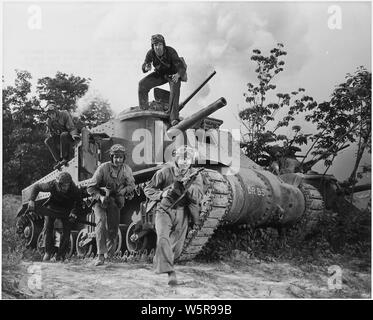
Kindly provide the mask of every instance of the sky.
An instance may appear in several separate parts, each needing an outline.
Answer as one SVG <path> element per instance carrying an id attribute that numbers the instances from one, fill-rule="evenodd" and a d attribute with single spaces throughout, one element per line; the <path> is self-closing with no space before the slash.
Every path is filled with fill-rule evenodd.
<path id="1" fill-rule="evenodd" d="M 306 89 L 306 93 L 320 102 L 328 100 L 335 86 L 344 81 L 345 74 L 354 72 L 361 64 L 371 71 L 371 2 L 195 2 L 176 2 L 11 2 L 3 4 L 3 73 L 6 84 L 14 84 L 15 69 L 28 70 L 36 83 L 37 78 L 48 76 L 52 77 L 59 71 L 92 79 L 88 96 L 98 94 L 109 101 L 116 114 L 127 108 L 138 105 L 137 94 L 138 82 L 144 75 L 140 69 L 150 45 L 151 34 L 160 33 L 166 38 L 166 44 L 176 49 L 179 55 L 184 57 L 188 66 L 188 82 L 182 84 L 180 101 L 184 100 L 213 70 L 217 72 L 207 86 L 181 111 L 181 116 L 187 116 L 223 96 L 229 104 L 225 107 L 212 116 L 224 120 L 223 128 L 239 128 L 238 109 L 246 106 L 243 95 L 247 83 L 255 81 L 255 65 L 250 59 L 253 49 L 259 49 L 265 54 L 278 43 L 283 43 L 288 54 L 285 58 L 285 70 L 276 78 L 277 92 L 290 92 L 301 87 Z M 349 147 L 337 160 L 331 172 L 342 180 L 352 168 L 355 149 Z M 303 131 L 310 132 L 314 129 L 308 124 L 301 121 Z M 339 11 L 341 20 L 334 19 Z M 365 157 L 364 162 L 370 162 L 370 157 Z"/>

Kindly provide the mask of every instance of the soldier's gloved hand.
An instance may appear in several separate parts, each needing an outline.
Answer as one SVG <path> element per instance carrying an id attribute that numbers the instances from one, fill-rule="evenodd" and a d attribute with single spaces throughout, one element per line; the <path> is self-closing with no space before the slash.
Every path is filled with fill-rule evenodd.
<path id="1" fill-rule="evenodd" d="M 28 211 L 32 212 L 35 211 L 35 202 L 33 200 L 29 200 L 28 205 Z"/>
<path id="2" fill-rule="evenodd" d="M 100 196 L 100 200 L 102 204 L 103 209 L 104 208 L 108 208 L 107 207 L 109 203 L 109 197 L 107 196 Z"/>
<path id="3" fill-rule="evenodd" d="M 30 220 L 34 221 L 37 217 L 37 214 L 33 211 L 28 211 L 26 214 L 26 218 L 27 216 Z"/>
<path id="4" fill-rule="evenodd" d="M 69 222 L 74 223 L 75 223 L 77 219 L 77 215 L 73 213 L 70 213 L 69 218 L 68 217 Z"/>
<path id="5" fill-rule="evenodd" d="M 116 204 L 118 208 L 122 208 L 124 205 L 125 201 L 125 197 L 121 195 L 119 195 L 115 197 L 115 204 Z"/>
<path id="6" fill-rule="evenodd" d="M 168 191 L 169 193 L 170 189 L 167 189 L 163 191 L 161 197 L 162 198 L 166 198 L 168 195 Z"/>
<path id="7" fill-rule="evenodd" d="M 175 181 L 173 185 L 169 192 L 168 196 L 175 200 L 179 197 L 180 197 L 182 193 L 183 193 L 185 189 L 183 183 L 179 181 Z"/>
<path id="8" fill-rule="evenodd" d="M 180 78 L 180 75 L 178 73 L 174 73 L 176 74 L 173 74 L 171 78 L 172 80 L 172 82 L 177 83 Z"/>
<path id="9" fill-rule="evenodd" d="M 147 72 L 151 70 L 151 64 L 149 63 L 150 64 L 146 64 L 144 68 L 145 72 Z"/>
<path id="10" fill-rule="evenodd" d="M 73 136 L 72 134 L 72 139 L 75 141 L 80 139 L 80 135 L 78 134 L 74 134 Z"/>

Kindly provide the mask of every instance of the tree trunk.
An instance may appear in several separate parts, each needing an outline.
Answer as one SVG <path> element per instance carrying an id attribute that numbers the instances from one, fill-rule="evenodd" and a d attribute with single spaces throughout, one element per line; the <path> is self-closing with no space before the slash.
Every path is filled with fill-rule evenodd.
<path id="1" fill-rule="evenodd" d="M 367 144 L 367 140 L 364 136 L 364 141 L 361 146 L 358 150 L 356 159 L 354 167 L 352 172 L 348 180 L 352 185 L 355 185 L 357 182 L 356 176 L 359 165 L 364 152 Z"/>

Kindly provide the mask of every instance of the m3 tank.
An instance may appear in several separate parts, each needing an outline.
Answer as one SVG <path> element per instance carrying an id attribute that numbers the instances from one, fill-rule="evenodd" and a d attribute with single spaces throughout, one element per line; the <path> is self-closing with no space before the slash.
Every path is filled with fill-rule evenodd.
<path id="1" fill-rule="evenodd" d="M 284 228 L 299 224 L 301 232 L 305 235 L 313 230 L 324 209 L 322 196 L 316 188 L 305 182 L 302 174 L 288 174 L 277 176 L 253 162 L 240 151 L 239 136 L 235 136 L 234 130 L 224 130 L 218 129 L 224 121 L 208 117 L 217 110 L 227 105 L 226 99 L 222 97 L 171 127 L 167 110 L 169 92 L 156 87 L 154 91 L 155 99 L 148 110 L 141 110 L 138 106 L 123 111 L 114 119 L 91 129 L 82 129 L 81 139 L 74 148 L 74 156 L 62 170 L 70 173 L 78 186 L 85 188 L 99 164 L 109 160 L 108 150 L 115 142 L 124 145 L 126 149 L 126 162 L 132 169 L 136 184 L 135 192 L 127 196 L 125 205 L 121 212 L 120 227 L 117 240 L 117 253 L 150 251 L 156 244 L 156 236 L 154 228 L 154 211 L 144 212 L 146 198 L 142 190 L 155 172 L 164 166 L 166 162 L 172 159 L 172 152 L 178 145 L 187 144 L 195 148 L 198 152 L 195 166 L 204 168 L 201 172 L 204 185 L 204 196 L 201 203 L 200 212 L 203 222 L 199 228 L 190 228 L 179 260 L 189 260 L 195 258 L 220 224 L 247 224 L 254 227 L 265 227 Z M 42 229 L 43 217 L 31 219 L 25 215 L 32 185 L 22 190 L 22 206 L 18 213 L 18 231 L 25 236 L 28 247 L 36 246 Z M 83 257 L 95 253 L 95 242 L 94 227 L 78 225 L 76 239 L 71 239 L 71 247 L 75 247 L 78 255 Z M 215 75 L 215 71 L 180 105 L 180 109 Z M 85 200 L 88 213 L 86 219 L 94 223 L 94 214 L 89 209 L 93 201 L 87 194 Z M 36 200 L 36 213 L 49 194 L 41 192 Z M 55 170 L 37 182 L 45 182 L 54 179 L 59 171 Z"/>

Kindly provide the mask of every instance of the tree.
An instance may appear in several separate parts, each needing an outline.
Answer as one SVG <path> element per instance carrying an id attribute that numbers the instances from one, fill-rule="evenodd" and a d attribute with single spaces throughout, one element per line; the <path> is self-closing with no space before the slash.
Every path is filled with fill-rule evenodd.
<path id="1" fill-rule="evenodd" d="M 40 99 L 55 102 L 63 109 L 70 110 L 75 110 L 76 106 L 76 100 L 82 96 L 88 89 L 89 80 L 71 75 L 68 78 L 66 74 L 58 72 L 55 78 L 46 77 L 42 79 L 38 80 L 38 96 L 31 95 L 31 74 L 26 71 L 16 70 L 16 78 L 13 86 L 3 86 L 2 94 L 3 100 L 3 189 L 5 193 L 19 194 L 21 190 L 44 176 L 51 171 L 53 163 L 53 159 L 44 143 L 45 135 L 45 125 L 46 115 L 40 104 Z"/>
<path id="2" fill-rule="evenodd" d="M 61 108 L 59 109 L 67 110 L 71 112 L 76 110 L 77 106 L 76 105 L 77 100 L 83 96 L 84 96 L 87 91 L 89 86 L 90 78 L 87 79 L 72 75 L 68 76 L 67 74 L 57 71 L 55 78 L 45 77 L 38 80 L 37 91 L 39 94 L 39 100 L 45 100 L 48 102 L 53 102 L 57 104 Z"/>
<path id="3" fill-rule="evenodd" d="M 284 135 L 275 132 L 282 127 L 287 127 L 291 122 L 295 120 L 295 116 L 313 106 L 317 105 L 313 98 L 302 93 L 306 89 L 300 88 L 290 93 L 276 93 L 277 101 L 268 103 L 272 90 L 276 89 L 276 85 L 272 83 L 274 78 L 283 70 L 285 63 L 281 58 L 287 54 L 283 49 L 283 44 L 279 43 L 276 48 L 273 48 L 268 56 L 262 55 L 261 51 L 257 49 L 253 50 L 253 54 L 250 59 L 255 62 L 257 67 L 255 71 L 257 74 L 258 84 L 247 83 L 247 91 L 244 95 L 246 102 L 249 106 L 239 112 L 239 116 L 246 131 L 242 136 L 241 146 L 247 156 L 259 164 L 267 166 L 271 159 L 271 143 L 278 142 L 282 144 L 280 153 L 286 154 L 290 146 L 305 144 L 309 135 L 302 134 L 299 126 L 293 126 L 294 136 L 290 139 Z M 284 110 L 286 107 L 288 110 L 281 120 L 276 122 L 275 117 L 279 110 Z M 267 129 L 271 126 L 275 128 L 272 131 Z"/>
<path id="4" fill-rule="evenodd" d="M 113 116 L 113 112 L 108 101 L 104 99 L 99 96 L 95 96 L 84 106 L 80 117 L 80 121 L 89 128 L 95 127 L 110 120 Z"/>
<path id="5" fill-rule="evenodd" d="M 33 96 L 31 96 L 31 74 L 26 71 L 16 70 L 16 78 L 14 86 L 9 86 L 3 89 L 3 113 L 4 117 L 3 128 L 4 137 L 3 144 L 4 153 L 3 162 L 3 182 L 4 192 L 9 193 L 20 193 L 22 189 L 34 181 L 45 175 L 51 165 L 51 161 L 50 157 L 40 156 L 45 154 L 44 138 L 44 129 L 40 124 L 40 118 L 42 111 L 38 100 Z"/>
<path id="6" fill-rule="evenodd" d="M 317 124 L 317 128 L 320 133 L 315 136 L 313 146 L 316 150 L 311 153 L 315 157 L 321 154 L 326 154 L 325 166 L 330 167 L 338 152 L 350 143 L 354 143 L 357 146 L 356 157 L 353 169 L 347 182 L 351 185 L 357 184 L 357 174 L 361 159 L 365 151 L 371 152 L 371 74 L 361 65 L 352 76 L 349 72 L 345 77 L 346 81 L 338 85 L 333 92 L 330 101 L 322 103 L 317 106 L 310 106 L 309 109 L 312 113 L 306 116 L 306 120 Z"/>

